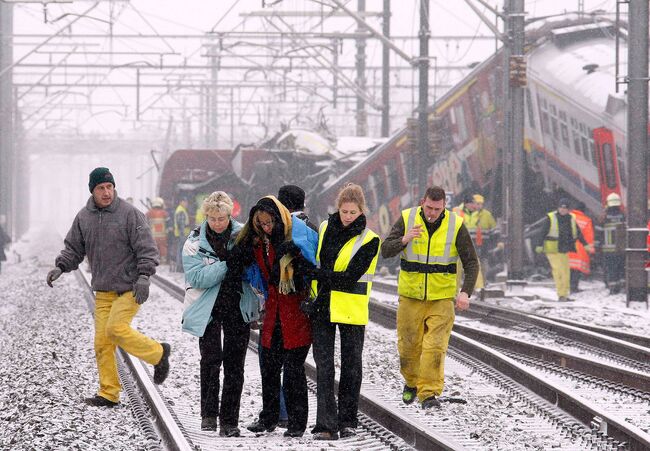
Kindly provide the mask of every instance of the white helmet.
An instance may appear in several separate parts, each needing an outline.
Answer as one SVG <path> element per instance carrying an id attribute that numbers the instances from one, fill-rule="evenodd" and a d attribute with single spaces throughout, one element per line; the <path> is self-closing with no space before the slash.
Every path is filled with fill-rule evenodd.
<path id="1" fill-rule="evenodd" d="M 621 206 L 621 200 L 620 196 L 616 193 L 611 193 L 607 196 L 606 200 L 606 204 L 608 207 Z"/>
<path id="2" fill-rule="evenodd" d="M 161 197 L 157 197 L 153 199 L 151 203 L 152 207 L 163 208 L 164 208 L 164 201 Z"/>

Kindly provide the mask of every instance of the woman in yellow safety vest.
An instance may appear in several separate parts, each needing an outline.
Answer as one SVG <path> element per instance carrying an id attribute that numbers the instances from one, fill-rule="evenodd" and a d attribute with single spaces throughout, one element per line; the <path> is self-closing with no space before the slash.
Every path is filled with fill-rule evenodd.
<path id="1" fill-rule="evenodd" d="M 358 403 L 362 378 L 362 356 L 365 328 L 368 321 L 368 306 L 373 277 L 377 263 L 380 240 L 377 234 L 366 227 L 365 198 L 360 186 L 349 183 L 342 188 L 337 197 L 338 210 L 320 225 L 318 247 L 316 257 L 318 265 L 312 285 L 312 293 L 316 296 L 310 316 L 312 324 L 313 353 L 317 368 L 317 413 L 316 424 L 312 431 L 316 440 L 334 440 L 355 435 L 358 422 L 357 417 Z M 335 398 L 334 381 L 335 377 L 334 348 L 337 325 L 340 333 L 341 352 L 340 379 L 338 393 L 338 407 Z"/>

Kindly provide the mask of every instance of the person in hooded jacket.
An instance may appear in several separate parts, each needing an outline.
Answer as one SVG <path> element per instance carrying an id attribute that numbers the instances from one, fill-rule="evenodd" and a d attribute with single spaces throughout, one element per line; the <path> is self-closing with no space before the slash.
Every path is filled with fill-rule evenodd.
<path id="1" fill-rule="evenodd" d="M 313 353 L 317 368 L 317 413 L 316 424 L 312 431 L 315 440 L 334 440 L 355 435 L 358 422 L 357 415 L 362 376 L 362 354 L 364 342 L 365 326 L 368 322 L 368 306 L 373 277 L 377 263 L 380 241 L 379 236 L 366 227 L 366 203 L 362 189 L 359 185 L 348 183 L 340 191 L 337 198 L 337 211 L 319 226 L 319 241 L 316 259 L 320 266 L 313 271 L 312 293 L 317 295 L 311 307 L 310 318 L 312 322 Z M 340 335 L 341 353 L 340 378 L 337 403 L 334 386 L 335 376 L 334 351 L 337 327 Z"/>
<path id="2" fill-rule="evenodd" d="M 238 426 L 241 396 L 244 380 L 244 367 L 251 326 L 244 320 L 240 306 L 243 269 L 251 261 L 233 249 L 235 237 L 242 225 L 231 218 L 233 202 L 224 191 L 216 191 L 205 198 L 201 206 L 206 220 L 191 232 L 184 245 L 182 253 L 183 264 L 188 290 L 197 290 L 202 294 L 186 308 L 183 315 L 183 330 L 199 337 L 201 401 L 201 430 L 217 430 L 217 415 L 219 418 L 220 436 L 237 437 L 241 435 Z M 220 405 L 220 368 L 223 363 L 224 379 Z M 221 336 L 223 330 L 223 347 Z"/>
<path id="3" fill-rule="evenodd" d="M 292 242 L 292 222 L 301 220 L 292 217 L 286 207 L 273 196 L 265 196 L 250 211 L 248 219 L 237 239 L 237 245 L 241 247 L 243 254 L 253 255 L 268 289 L 268 296 L 265 302 L 265 314 L 261 330 L 261 341 L 264 357 L 261 367 L 263 407 L 258 419 L 246 427 L 256 433 L 273 431 L 278 423 L 280 403 L 281 372 L 286 382 L 284 393 L 288 416 L 286 437 L 301 437 L 307 425 L 308 405 L 308 394 L 304 365 L 312 340 L 309 320 L 300 308 L 300 303 L 307 297 L 308 287 L 302 273 L 292 264 L 293 255 L 301 255 L 300 249 Z M 287 252 L 292 248 L 292 256 Z"/>

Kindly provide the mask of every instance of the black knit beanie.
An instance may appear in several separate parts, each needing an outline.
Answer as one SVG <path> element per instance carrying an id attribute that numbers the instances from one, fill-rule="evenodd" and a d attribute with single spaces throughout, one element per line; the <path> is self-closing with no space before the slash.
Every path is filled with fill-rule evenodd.
<path id="1" fill-rule="evenodd" d="M 277 199 L 289 210 L 294 211 L 304 210 L 305 194 L 303 189 L 297 186 L 293 185 L 287 185 L 280 187 Z"/>
<path id="2" fill-rule="evenodd" d="M 108 182 L 113 184 L 115 188 L 115 182 L 113 176 L 108 168 L 104 167 L 98 167 L 91 172 L 89 176 L 89 189 L 91 193 L 97 185 Z"/>

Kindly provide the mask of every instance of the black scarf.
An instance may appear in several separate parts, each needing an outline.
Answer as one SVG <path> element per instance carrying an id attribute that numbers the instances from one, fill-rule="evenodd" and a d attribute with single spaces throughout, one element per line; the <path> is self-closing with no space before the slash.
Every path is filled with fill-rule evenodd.
<path id="1" fill-rule="evenodd" d="M 331 270 L 342 247 L 353 237 L 362 233 L 366 226 L 366 218 L 363 213 L 352 223 L 348 227 L 344 227 L 340 219 L 340 214 L 337 212 L 329 216 L 328 224 L 323 241 L 323 245 L 320 252 L 320 260 L 321 268 Z"/>

